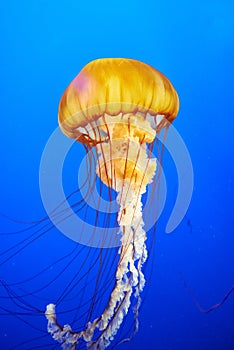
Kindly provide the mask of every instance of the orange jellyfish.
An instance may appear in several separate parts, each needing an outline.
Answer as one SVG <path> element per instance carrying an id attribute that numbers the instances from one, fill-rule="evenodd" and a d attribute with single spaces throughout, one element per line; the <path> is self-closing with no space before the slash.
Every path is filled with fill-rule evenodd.
<path id="1" fill-rule="evenodd" d="M 118 331 L 129 308 L 133 298 L 135 298 L 134 314 L 137 321 L 141 299 L 140 295 L 145 285 L 145 280 L 142 267 L 147 258 L 146 237 L 142 212 L 142 195 L 147 191 L 147 185 L 151 183 L 155 175 L 157 166 L 156 159 L 151 156 L 150 147 L 154 141 L 157 133 L 172 122 L 178 113 L 179 103 L 177 93 L 168 79 L 162 74 L 151 66 L 137 60 L 121 58 L 107 58 L 93 61 L 86 65 L 66 89 L 61 99 L 59 109 L 59 121 L 60 127 L 64 134 L 84 144 L 87 149 L 94 149 L 97 155 L 96 174 L 107 187 L 117 192 L 117 200 L 119 207 L 117 219 L 121 244 L 119 251 L 119 261 L 115 276 L 116 280 L 108 301 L 102 313 L 99 317 L 89 321 L 84 329 L 77 331 L 67 324 L 63 326 L 59 324 L 56 313 L 56 305 L 48 303 L 45 314 L 48 321 L 48 331 L 56 341 L 61 342 L 64 349 L 75 349 L 81 340 L 86 341 L 88 349 L 104 349 L 108 347 Z"/>

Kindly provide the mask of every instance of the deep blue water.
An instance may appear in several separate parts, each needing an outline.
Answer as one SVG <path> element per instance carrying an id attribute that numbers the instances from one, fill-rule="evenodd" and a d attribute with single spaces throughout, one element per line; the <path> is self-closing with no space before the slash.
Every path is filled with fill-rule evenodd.
<path id="1" fill-rule="evenodd" d="M 233 178 L 233 135 L 234 101 L 233 90 L 234 72 L 233 65 L 234 55 L 233 14 L 234 6 L 232 1 L 152 1 L 84 2 L 71 0 L 65 1 L 5 1 L 0 3 L 1 59 L 0 71 L 1 81 L 1 151 L 0 212 L 19 220 L 32 221 L 42 218 L 45 214 L 39 191 L 39 166 L 42 153 L 48 139 L 57 126 L 57 111 L 59 100 L 65 88 L 85 64 L 94 59 L 102 57 L 125 57 L 137 59 L 147 63 L 162 71 L 172 82 L 180 96 L 180 111 L 174 125 L 184 141 L 191 157 L 194 174 L 193 196 L 185 218 L 172 234 L 165 234 L 165 228 L 176 198 L 178 184 L 175 166 L 167 152 L 163 163 L 168 188 L 166 204 L 158 223 L 154 256 L 149 263 L 153 271 L 147 282 L 145 298 L 140 314 L 140 329 L 132 342 L 120 345 L 119 349 L 179 350 L 234 349 L 234 292 L 220 308 L 208 314 L 201 314 L 181 280 L 181 274 L 203 307 L 207 308 L 220 301 L 234 283 L 233 228 L 234 223 L 233 202 L 234 193 Z M 53 234 L 44 237 L 26 248 L 18 255 L 8 253 L 9 261 L 1 266 L 0 279 L 10 283 L 36 273 L 42 261 L 45 266 L 70 249 L 71 242 L 55 229 Z M 12 300 L 0 298 L 0 306 L 16 313 L 10 316 L 2 310 L 0 321 L 0 349 L 8 350 L 17 343 L 39 336 L 30 324 L 46 329 L 44 318 L 26 317 L 29 326 L 17 318 L 18 307 Z M 72 191 L 76 183 L 75 174 L 85 151 L 77 145 L 76 164 L 68 164 L 67 172 L 71 174 L 71 182 L 65 183 L 67 192 Z M 20 240 L 18 235 L 3 235 L 1 239 L 1 253 Z M 1 232 L 10 232 L 23 227 L 1 217 Z M 57 288 L 63 289 L 74 271 L 68 270 L 66 276 L 58 284 Z M 23 349 L 31 349 L 42 345 L 40 336 L 36 342 L 24 344 Z M 29 292 L 40 285 L 40 276 L 27 285 Z M 23 286 L 16 286 L 17 294 L 24 293 Z M 28 300 L 32 303 L 34 297 L 28 296 Z M 57 264 L 52 269 L 56 275 Z"/>

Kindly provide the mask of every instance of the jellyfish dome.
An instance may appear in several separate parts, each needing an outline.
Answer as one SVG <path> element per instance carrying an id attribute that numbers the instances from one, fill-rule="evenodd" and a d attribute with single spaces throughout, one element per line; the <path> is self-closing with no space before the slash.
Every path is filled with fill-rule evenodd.
<path id="1" fill-rule="evenodd" d="M 121 246 L 119 250 L 119 262 L 116 272 L 116 281 L 106 306 L 101 315 L 87 324 L 86 328 L 78 332 L 72 329 L 69 325 L 61 326 L 57 318 L 54 304 L 47 305 L 46 314 L 48 322 L 48 330 L 56 341 L 61 343 L 64 349 L 76 349 L 80 339 L 86 342 L 88 349 L 104 349 L 108 347 L 122 324 L 124 317 L 128 312 L 132 299 L 136 299 L 134 311 L 137 320 L 141 299 L 140 295 L 145 283 L 142 267 L 147 258 L 146 235 L 142 213 L 142 195 L 147 191 L 147 185 L 152 182 L 156 172 L 156 159 L 149 153 L 149 145 L 153 143 L 157 133 L 172 122 L 178 113 L 179 103 L 177 93 L 168 79 L 161 73 L 152 67 L 137 60 L 121 58 L 106 58 L 93 61 L 86 65 L 66 89 L 61 99 L 59 107 L 59 125 L 64 134 L 84 144 L 87 149 L 95 148 L 97 155 L 96 173 L 105 185 L 117 192 L 117 200 L 119 207 L 117 219 L 121 236 Z"/>

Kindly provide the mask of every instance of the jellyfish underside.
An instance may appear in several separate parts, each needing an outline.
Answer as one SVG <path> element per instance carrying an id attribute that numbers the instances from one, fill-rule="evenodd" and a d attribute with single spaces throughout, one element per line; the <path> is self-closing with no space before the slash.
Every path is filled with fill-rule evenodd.
<path id="1" fill-rule="evenodd" d="M 136 298 L 134 309 L 136 332 L 138 328 L 138 314 L 141 301 L 140 295 L 145 283 L 142 267 L 147 258 L 146 239 L 146 233 L 143 228 L 144 224 L 142 214 L 142 196 L 146 191 L 147 185 L 151 183 L 156 171 L 156 160 L 149 151 L 148 145 L 154 141 L 157 129 L 164 119 L 162 115 L 153 116 L 149 114 L 121 114 L 113 116 L 107 114 L 88 124 L 77 129 L 82 135 L 81 139 L 89 140 L 89 144 L 95 147 L 98 155 L 96 172 L 103 183 L 117 192 L 117 201 L 119 205 L 118 220 L 121 237 L 121 246 L 119 250 L 119 261 L 116 273 L 116 281 L 104 311 L 100 316 L 87 324 L 85 329 L 79 332 L 74 331 L 69 325 L 62 326 L 58 323 L 54 304 L 48 304 L 45 312 L 48 322 L 48 330 L 56 341 L 62 343 L 63 349 L 76 349 L 80 338 L 86 342 L 89 349 L 104 349 L 109 346 L 121 325 L 123 320 L 129 309 L 132 297 Z"/>

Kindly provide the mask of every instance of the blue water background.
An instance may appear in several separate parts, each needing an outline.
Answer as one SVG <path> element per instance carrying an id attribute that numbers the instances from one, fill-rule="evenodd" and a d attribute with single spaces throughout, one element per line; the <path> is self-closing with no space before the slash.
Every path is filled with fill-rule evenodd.
<path id="1" fill-rule="evenodd" d="M 180 273 L 196 294 L 201 304 L 206 308 L 219 302 L 234 282 L 234 242 L 233 231 L 234 223 L 233 200 L 234 196 L 233 171 L 234 68 L 234 44 L 233 17 L 234 5 L 231 0 L 165 1 L 90 1 L 10 1 L 0 3 L 1 60 L 0 69 L 1 126 L 0 149 L 0 211 L 17 218 L 32 220 L 40 218 L 45 214 L 39 193 L 38 174 L 41 155 L 48 138 L 57 126 L 57 111 L 59 99 L 65 88 L 86 63 L 99 57 L 125 57 L 138 59 L 155 67 L 164 73 L 177 89 L 181 102 L 180 112 L 174 124 L 186 144 L 192 160 L 195 181 L 192 200 L 184 221 L 171 235 L 165 233 L 166 224 L 176 198 L 177 188 L 176 172 L 167 156 L 164 165 L 167 178 L 168 194 L 165 210 L 158 224 L 153 275 L 149 284 L 147 296 L 140 314 L 140 330 L 131 343 L 121 345 L 121 349 L 178 350 L 234 349 L 234 295 L 218 310 L 206 315 L 200 313 L 181 282 Z M 14 328 L 14 318 L 0 317 L 0 348 L 8 350 L 8 327 Z M 33 262 L 25 261 L 26 269 L 33 269 Z M 18 327 L 15 332 L 16 339 L 22 331 Z M 56 250 L 56 240 L 49 242 Z M 47 253 L 48 247 L 38 247 Z"/>

